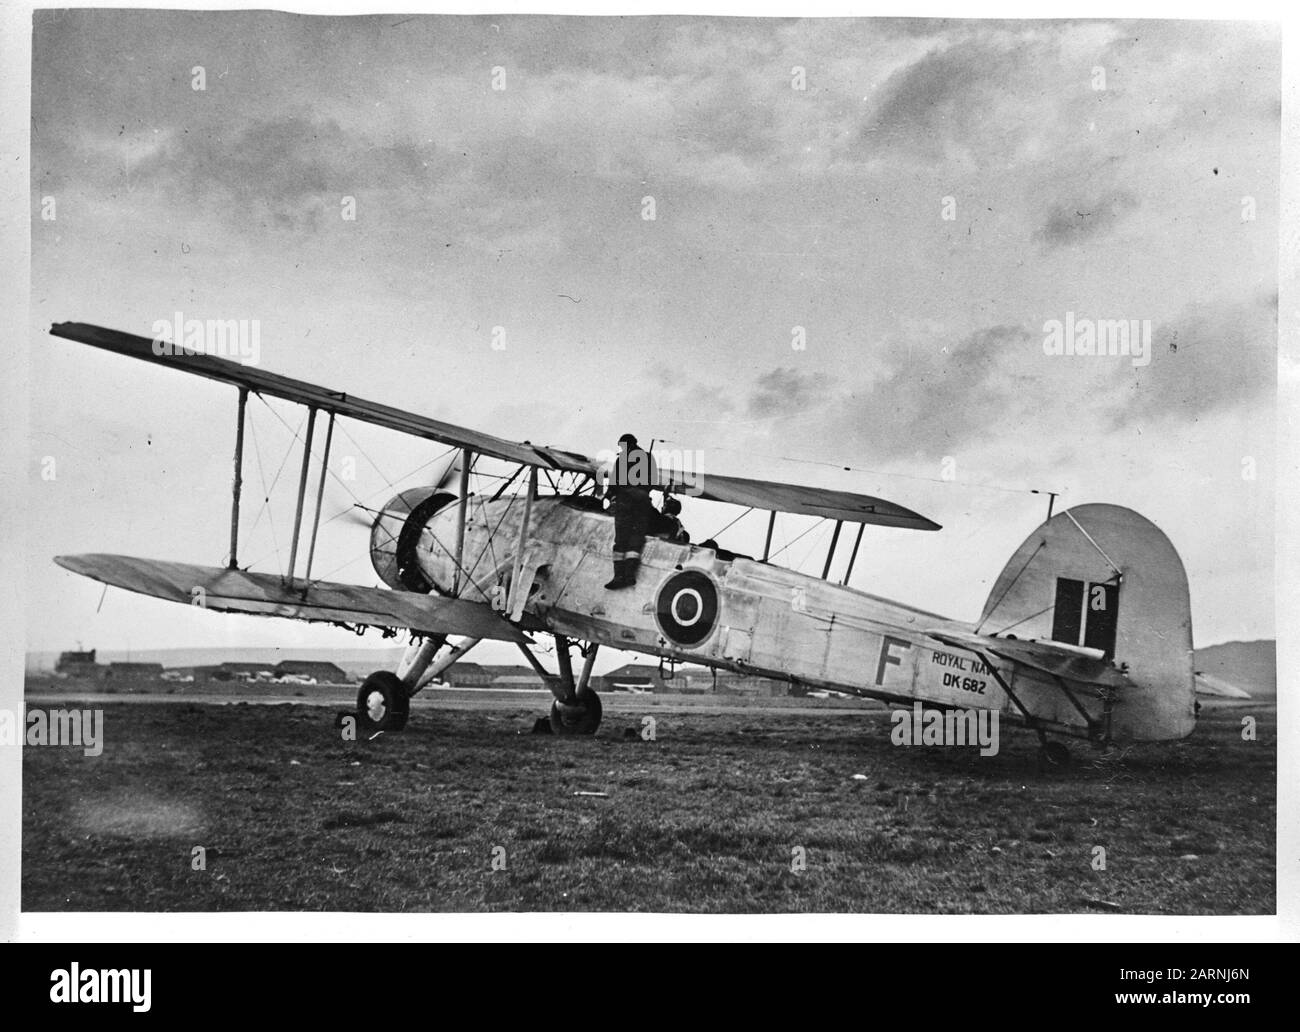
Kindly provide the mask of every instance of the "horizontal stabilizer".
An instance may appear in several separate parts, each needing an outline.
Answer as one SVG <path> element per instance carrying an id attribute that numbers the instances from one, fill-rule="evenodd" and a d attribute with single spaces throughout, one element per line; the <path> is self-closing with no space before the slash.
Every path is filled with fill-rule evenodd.
<path id="1" fill-rule="evenodd" d="M 424 634 L 448 634 L 523 643 L 531 640 L 485 603 L 399 591 L 319 581 L 289 587 L 278 575 L 106 554 L 55 557 L 55 563 L 73 572 L 128 591 L 213 610 L 313 621 L 387 627 L 402 627 Z"/>
<path id="2" fill-rule="evenodd" d="M 1197 672 L 1194 676 L 1196 691 L 1198 695 L 1243 700 L 1252 699 L 1250 693 L 1239 687 L 1215 676 Z"/>
<path id="3" fill-rule="evenodd" d="M 1010 662 L 1014 662 L 1065 680 L 1114 688 L 1122 688 L 1129 684 L 1129 679 L 1106 660 L 1085 655 L 1080 649 L 1043 642 L 951 631 L 932 630 L 927 632 L 930 637 L 945 644 L 976 653 L 986 653 Z"/>

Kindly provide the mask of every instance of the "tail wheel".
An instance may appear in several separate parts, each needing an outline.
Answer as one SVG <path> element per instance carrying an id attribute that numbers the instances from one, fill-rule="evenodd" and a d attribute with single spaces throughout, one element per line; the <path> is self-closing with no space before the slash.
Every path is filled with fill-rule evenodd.
<path id="1" fill-rule="evenodd" d="M 391 671 L 377 671 L 366 678 L 359 691 L 357 699 L 357 716 L 359 728 L 368 734 L 382 731 L 401 731 L 407 723 L 410 701 L 406 685 Z"/>
<path id="2" fill-rule="evenodd" d="M 552 732 L 557 735 L 591 735 L 596 733 L 601 721 L 603 708 L 597 692 L 587 689 L 578 693 L 574 704 L 563 704 L 557 699 L 552 704 L 549 719 Z"/>
<path id="3" fill-rule="evenodd" d="M 1042 745 L 1038 754 L 1038 764 L 1041 771 L 1063 770 L 1069 767 L 1071 759 L 1070 750 L 1062 743 L 1054 741 L 1049 741 Z"/>

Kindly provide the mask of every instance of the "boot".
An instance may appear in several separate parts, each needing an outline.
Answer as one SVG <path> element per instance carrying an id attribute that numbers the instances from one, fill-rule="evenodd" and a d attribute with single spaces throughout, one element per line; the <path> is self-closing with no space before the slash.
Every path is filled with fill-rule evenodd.
<path id="1" fill-rule="evenodd" d="M 627 575 L 628 560 L 623 559 L 613 560 L 614 574 L 614 578 L 604 586 L 606 590 L 616 590 L 630 586 L 634 583 L 634 580 L 629 579 Z"/>
<path id="2" fill-rule="evenodd" d="M 640 563 L 639 555 L 625 560 L 625 569 L 624 576 L 628 586 L 635 585 L 636 581 L 637 573 Z"/>

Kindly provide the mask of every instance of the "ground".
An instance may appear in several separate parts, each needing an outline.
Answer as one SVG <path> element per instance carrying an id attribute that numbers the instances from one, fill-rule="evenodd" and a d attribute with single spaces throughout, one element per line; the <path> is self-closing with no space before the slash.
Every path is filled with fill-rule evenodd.
<path id="1" fill-rule="evenodd" d="M 1275 912 L 1275 722 L 1273 705 L 1214 706 L 1188 740 L 1100 754 L 1074 742 L 1075 764 L 1066 772 L 1039 774 L 1033 735 L 1003 726 L 999 755 L 982 759 L 974 749 L 893 746 L 887 711 L 817 702 L 606 697 L 606 721 L 595 738 L 565 739 L 527 734 L 545 705 L 532 695 L 484 702 L 419 698 L 407 731 L 360 742 L 343 741 L 331 709 L 297 700 L 281 705 L 105 698 L 74 704 L 104 708 L 104 750 L 97 758 L 69 746 L 24 749 L 22 905 L 25 911 L 545 911 L 1262 914 Z M 29 696 L 29 706 L 71 706 L 66 696 Z M 1257 720 L 1257 740 L 1242 740 L 1242 716 Z M 655 741 L 641 737 L 647 715 L 654 718 Z"/>

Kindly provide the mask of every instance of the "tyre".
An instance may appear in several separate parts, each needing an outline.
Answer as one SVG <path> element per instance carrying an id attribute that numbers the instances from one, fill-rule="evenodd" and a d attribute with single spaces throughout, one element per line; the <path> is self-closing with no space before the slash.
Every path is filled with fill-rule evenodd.
<path id="1" fill-rule="evenodd" d="M 377 671 L 365 679 L 358 693 L 357 702 L 358 729 L 367 734 L 401 731 L 407 723 L 410 701 L 406 685 L 391 671 Z"/>
<path id="2" fill-rule="evenodd" d="M 1071 758 L 1070 750 L 1062 743 L 1053 741 L 1047 743 L 1040 748 L 1038 755 L 1039 770 L 1044 771 L 1064 770 L 1069 767 Z"/>
<path id="3" fill-rule="evenodd" d="M 577 702 L 573 705 L 565 705 L 556 700 L 552 704 L 549 719 L 552 732 L 557 735 L 588 735 L 595 734 L 601 722 L 603 708 L 599 697 L 596 692 L 587 689 L 577 695 Z"/>

